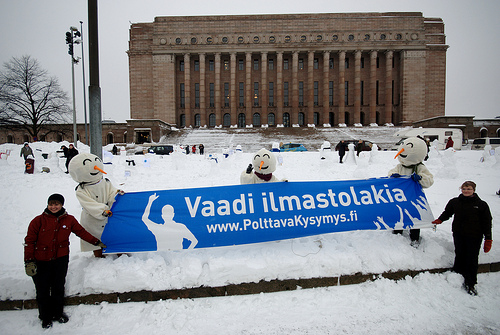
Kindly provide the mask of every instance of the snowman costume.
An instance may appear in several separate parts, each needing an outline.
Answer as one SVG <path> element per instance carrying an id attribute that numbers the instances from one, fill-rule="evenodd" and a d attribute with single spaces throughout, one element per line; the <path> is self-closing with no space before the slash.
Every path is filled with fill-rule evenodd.
<path id="1" fill-rule="evenodd" d="M 262 148 L 254 155 L 252 162 L 247 168 L 246 171 L 243 171 L 240 176 L 240 184 L 253 184 L 260 183 L 273 182 L 288 181 L 286 180 L 280 180 L 272 174 L 276 169 L 276 159 L 273 153 L 266 149 Z"/>
<path id="2" fill-rule="evenodd" d="M 80 223 L 86 230 L 94 236 L 100 239 L 108 218 L 112 214 L 110 209 L 115 200 L 115 196 L 120 191 L 114 187 L 108 179 L 103 178 L 103 165 L 102 161 L 98 156 L 88 153 L 80 153 L 71 160 L 68 167 L 71 177 L 79 184 L 76 188 L 76 196 L 82 207 Z M 100 248 L 81 240 L 81 251 L 90 251 L 99 250 Z"/>
<path id="3" fill-rule="evenodd" d="M 388 175 L 391 177 L 400 177 L 404 175 L 409 175 L 414 181 L 419 183 L 424 188 L 430 187 L 434 182 L 432 173 L 430 172 L 422 162 L 427 154 L 427 145 L 424 139 L 419 137 L 410 137 L 402 142 L 398 149 L 399 150 L 395 157 L 401 162 L 395 167 L 389 171 Z M 410 229 L 410 237 L 412 246 L 418 247 L 420 238 L 420 229 Z M 394 233 L 402 233 L 402 230 L 394 230 Z"/>
<path id="4" fill-rule="evenodd" d="M 416 181 L 424 188 L 431 187 L 434 181 L 432 173 L 430 172 L 422 162 L 427 154 L 427 146 L 425 142 L 422 138 L 412 137 L 403 141 L 403 143 L 399 146 L 399 150 L 395 158 L 397 157 L 400 163 L 395 167 L 389 171 L 388 175 L 392 177 L 398 177 L 404 175 L 408 175 L 412 176 L 412 179 Z"/>

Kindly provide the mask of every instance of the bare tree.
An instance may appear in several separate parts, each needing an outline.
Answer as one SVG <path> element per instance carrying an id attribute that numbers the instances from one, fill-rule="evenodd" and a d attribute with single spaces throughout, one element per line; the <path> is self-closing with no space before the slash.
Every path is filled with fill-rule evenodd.
<path id="1" fill-rule="evenodd" d="M 11 126 L 20 127 L 26 130 L 33 138 L 37 138 L 42 131 L 46 135 L 53 127 L 44 128 L 47 125 L 61 123 L 68 123 L 71 110 L 68 105 L 68 98 L 65 92 L 61 89 L 56 77 L 50 77 L 46 70 L 42 69 L 37 60 L 27 55 L 18 58 L 14 57 L 8 62 L 4 63 L 4 71 L 0 72 L 0 124 L 6 126 Z"/>

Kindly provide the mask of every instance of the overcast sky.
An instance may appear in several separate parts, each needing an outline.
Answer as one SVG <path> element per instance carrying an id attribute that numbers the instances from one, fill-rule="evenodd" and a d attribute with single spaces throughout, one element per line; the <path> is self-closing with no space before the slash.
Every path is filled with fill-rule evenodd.
<path id="1" fill-rule="evenodd" d="M 224 0 L 211 1 L 201 0 L 100 0 L 98 6 L 99 29 L 100 81 L 103 118 L 123 122 L 130 117 L 128 70 L 128 59 L 127 54 L 130 23 L 153 22 L 155 16 L 257 14 L 372 12 L 405 11 L 422 12 L 425 17 L 438 17 L 444 19 L 446 40 L 450 47 L 447 52 L 447 72 L 446 115 L 474 115 L 478 118 L 492 118 L 500 115 L 498 78 L 500 78 L 500 40 L 498 36 L 500 29 L 500 0 L 422 0 L 418 1 L 394 0 L 360 1 L 314 0 L 290 0 L 286 1 L 258 0 L 246 1 Z M 84 42 L 87 47 L 87 0 L 0 0 L 0 62 L 1 66 L 13 57 L 29 55 L 38 60 L 42 68 L 58 78 L 61 85 L 71 99 L 71 64 L 64 35 L 71 25 L 80 28 L 80 21 L 83 21 Z M 75 67 L 76 101 L 78 121 L 83 123 L 83 92 L 82 69 L 81 64 Z M 76 56 L 81 56 L 81 46 L 75 45 Z M 85 69 L 88 73 L 88 55 L 85 54 Z M 87 86 L 90 80 L 87 74 L 86 81 Z"/>

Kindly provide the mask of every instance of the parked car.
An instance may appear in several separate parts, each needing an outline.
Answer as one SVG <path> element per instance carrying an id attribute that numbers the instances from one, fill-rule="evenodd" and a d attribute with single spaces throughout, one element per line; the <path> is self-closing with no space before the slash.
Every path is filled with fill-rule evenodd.
<path id="1" fill-rule="evenodd" d="M 491 145 L 491 148 L 494 149 L 500 146 L 500 138 L 486 137 L 482 138 L 478 138 L 474 139 L 472 144 L 471 147 L 472 150 L 484 150 L 485 146 L 487 145 Z"/>
<path id="2" fill-rule="evenodd" d="M 168 155 L 172 152 L 174 151 L 173 145 L 154 145 L 150 147 L 149 147 L 148 151 L 149 153 L 153 153 L 159 155 Z"/>
<path id="3" fill-rule="evenodd" d="M 307 151 L 307 150 L 302 144 L 296 143 L 285 143 L 287 144 L 282 144 L 280 147 L 280 152 L 294 152 Z"/>
<path id="4" fill-rule="evenodd" d="M 373 146 L 373 144 L 371 141 L 363 140 L 362 141 L 362 151 L 371 151 Z M 346 149 L 347 151 L 349 150 L 348 146 L 350 143 L 354 144 L 355 151 L 359 141 L 360 140 L 344 140 L 344 141 L 346 145 Z M 336 145 L 335 150 L 338 151 L 340 142 Z M 379 151 L 380 149 L 381 151 L 381 147 L 377 145 Z"/>

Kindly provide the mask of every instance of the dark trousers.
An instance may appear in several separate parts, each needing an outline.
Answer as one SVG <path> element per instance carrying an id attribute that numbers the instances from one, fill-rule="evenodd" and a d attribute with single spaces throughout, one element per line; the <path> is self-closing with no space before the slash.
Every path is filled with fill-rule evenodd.
<path id="1" fill-rule="evenodd" d="M 478 260 L 480 250 L 482 242 L 482 237 L 473 237 L 454 233 L 453 235 L 455 250 L 455 258 L 453 270 L 463 276 L 465 285 L 470 286 L 474 286 L 477 282 Z"/>
<path id="2" fill-rule="evenodd" d="M 69 256 L 64 256 L 51 261 L 37 261 L 37 274 L 33 278 L 36 290 L 36 297 L 39 313 L 39 319 L 46 321 L 50 321 L 54 318 L 59 318 L 63 312 L 65 288 L 65 279 L 68 268 Z"/>
<path id="3" fill-rule="evenodd" d="M 411 241 L 419 241 L 420 237 L 420 229 L 410 229 L 410 233 L 409 233 Z M 394 230 L 393 233 L 396 234 L 402 234 L 403 232 L 403 230 Z"/>

